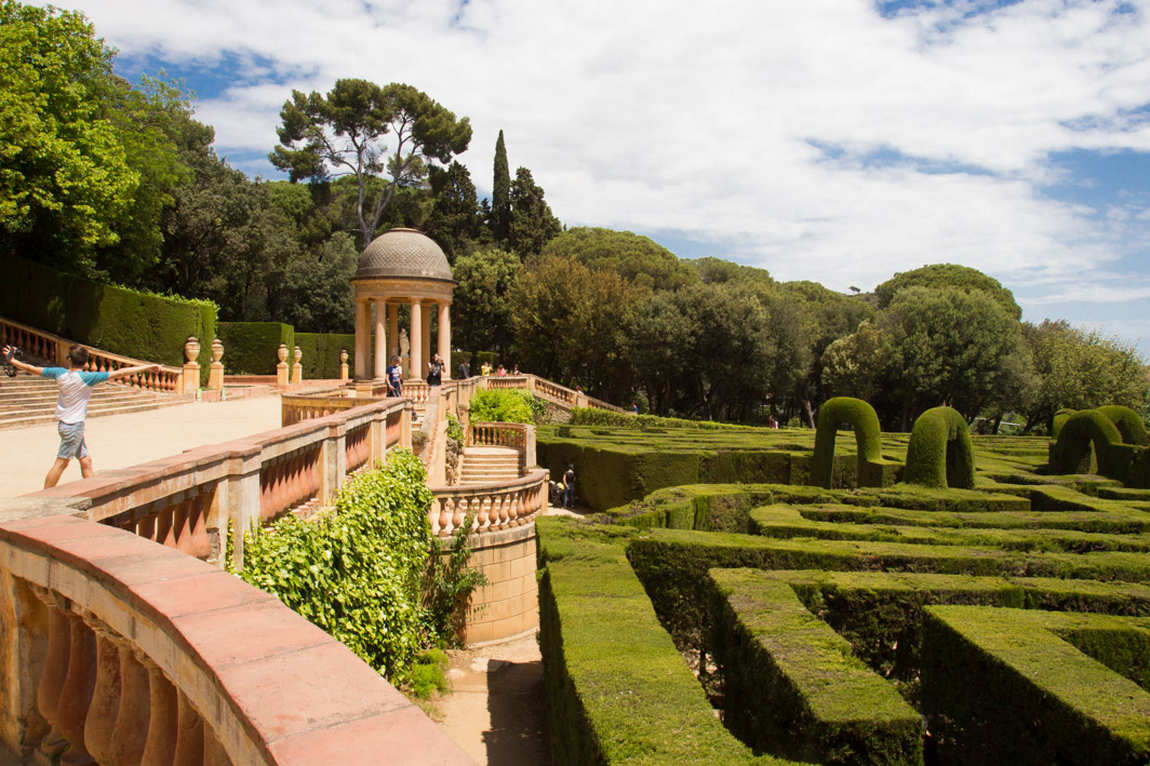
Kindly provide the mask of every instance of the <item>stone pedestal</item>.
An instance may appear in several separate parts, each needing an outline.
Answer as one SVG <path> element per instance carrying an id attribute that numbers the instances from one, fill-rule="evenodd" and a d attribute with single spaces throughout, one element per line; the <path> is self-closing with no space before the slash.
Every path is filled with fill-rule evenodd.
<path id="1" fill-rule="evenodd" d="M 349 377 L 348 353 L 345 348 L 340 350 L 340 381 L 347 381 Z"/>

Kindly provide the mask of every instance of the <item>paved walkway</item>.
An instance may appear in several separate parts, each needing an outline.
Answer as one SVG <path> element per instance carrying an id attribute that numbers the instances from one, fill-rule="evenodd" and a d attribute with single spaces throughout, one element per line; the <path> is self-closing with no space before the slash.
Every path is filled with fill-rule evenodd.
<path id="1" fill-rule="evenodd" d="M 198 402 L 135 413 L 92 418 L 86 422 L 86 439 L 97 475 L 103 470 L 117 469 L 168 456 L 199 446 L 227 441 L 280 427 L 280 396 L 272 395 L 217 403 Z M 22 495 L 42 489 L 44 477 L 54 460 L 59 441 L 54 422 L 25 428 L 0 430 L 0 498 Z M 81 478 L 78 462 L 73 459 L 61 479 L 61 485 Z"/>

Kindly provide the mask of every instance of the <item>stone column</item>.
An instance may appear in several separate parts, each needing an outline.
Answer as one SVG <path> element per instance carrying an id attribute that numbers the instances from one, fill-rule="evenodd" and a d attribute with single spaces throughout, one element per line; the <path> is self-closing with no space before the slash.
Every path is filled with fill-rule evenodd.
<path id="1" fill-rule="evenodd" d="M 388 348 L 393 349 L 392 353 L 398 355 L 400 352 L 399 329 L 398 321 L 399 319 L 399 304 L 393 303 L 388 306 L 388 333 L 387 338 Z"/>
<path id="2" fill-rule="evenodd" d="M 286 387 L 289 383 L 289 366 L 287 362 L 288 352 L 286 345 L 281 343 L 277 350 L 277 357 L 278 361 L 276 369 L 277 383 L 277 387 Z"/>
<path id="3" fill-rule="evenodd" d="M 424 311 L 424 320 L 419 342 L 421 346 L 423 366 L 419 368 L 418 373 L 412 373 L 420 377 L 425 377 L 428 371 L 431 358 L 431 311 L 425 309 L 421 306 Z M 436 304 L 430 304 L 432 307 Z M 413 338 L 413 347 L 415 342 Z"/>
<path id="4" fill-rule="evenodd" d="M 370 359 L 368 338 L 369 334 L 369 303 L 365 300 L 358 300 L 356 304 L 355 317 L 355 376 L 357 380 L 366 380 L 370 378 Z"/>
<path id="5" fill-rule="evenodd" d="M 452 378 L 451 339 L 450 308 L 450 303 L 439 303 L 437 350 L 444 360 L 443 379 L 444 383 Z"/>
<path id="6" fill-rule="evenodd" d="M 386 370 L 388 362 L 387 355 L 386 330 L 386 317 L 387 305 L 385 300 L 379 299 L 374 299 L 375 313 L 375 348 L 374 379 L 382 379 L 386 377 Z"/>
<path id="7" fill-rule="evenodd" d="M 194 336 L 189 336 L 184 347 L 186 361 L 183 367 L 183 388 L 182 393 L 196 393 L 199 388 L 200 376 L 200 368 L 197 359 L 200 349 L 200 344 Z"/>
<path id="8" fill-rule="evenodd" d="M 340 363 L 339 367 L 340 371 L 340 379 L 342 383 L 349 379 L 349 367 L 347 363 L 348 357 L 348 353 L 346 349 L 341 349 L 339 355 Z"/>
<path id="9" fill-rule="evenodd" d="M 409 375 L 414 378 L 421 378 L 424 374 L 424 368 L 423 345 L 421 340 L 424 336 L 422 304 L 417 300 L 413 300 L 411 304 L 410 354 L 411 358 L 411 363 Z"/>

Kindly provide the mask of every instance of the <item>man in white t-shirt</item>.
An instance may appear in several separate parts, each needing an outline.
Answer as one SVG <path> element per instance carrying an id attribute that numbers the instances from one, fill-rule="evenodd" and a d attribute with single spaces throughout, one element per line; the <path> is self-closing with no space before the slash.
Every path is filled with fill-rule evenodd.
<path id="1" fill-rule="evenodd" d="M 44 488 L 55 487 L 72 456 L 79 460 L 82 476 L 88 478 L 94 474 L 91 458 L 87 450 L 84 438 L 84 430 L 88 403 L 93 386 L 113 378 L 129 376 L 137 373 L 159 369 L 161 365 L 144 365 L 122 368 L 106 372 L 88 372 L 83 369 L 89 360 L 89 351 L 81 345 L 72 345 L 67 355 L 69 367 L 40 367 L 12 358 L 12 348 L 6 345 L 2 350 L 4 361 L 28 373 L 56 380 L 58 385 L 58 395 L 56 415 L 60 443 L 55 461 L 44 481 Z"/>

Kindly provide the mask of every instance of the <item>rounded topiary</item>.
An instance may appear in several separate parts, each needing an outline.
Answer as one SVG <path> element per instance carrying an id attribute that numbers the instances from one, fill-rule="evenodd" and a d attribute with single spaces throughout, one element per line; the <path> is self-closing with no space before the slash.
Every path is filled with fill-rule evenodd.
<path id="1" fill-rule="evenodd" d="M 1067 420 L 1078 411 L 1071 408 L 1061 408 L 1055 412 L 1051 422 L 1051 439 L 1057 439 L 1062 428 Z"/>
<path id="2" fill-rule="evenodd" d="M 811 484 L 828 488 L 832 487 L 835 436 L 839 427 L 844 424 L 852 425 L 856 438 L 860 480 L 864 473 L 863 467 L 865 462 L 881 460 L 880 427 L 876 412 L 870 404 L 863 400 L 851 397 L 835 397 L 828 400 L 819 408 L 813 465 L 811 475 Z"/>
<path id="3" fill-rule="evenodd" d="M 1116 426 L 1122 437 L 1123 444 L 1144 445 L 1150 444 L 1150 437 L 1142 418 L 1131 408 L 1119 405 L 1109 405 L 1097 408 L 1097 411 L 1103 414 Z"/>
<path id="4" fill-rule="evenodd" d="M 941 406 L 929 409 L 920 415 L 914 423 L 907 451 L 903 480 L 908 483 L 932 487 L 949 487 L 974 488 L 974 467 L 972 442 L 966 421 L 959 412 L 949 407 Z"/>
<path id="5" fill-rule="evenodd" d="M 1057 441 L 1051 451 L 1050 464 L 1050 472 L 1059 474 L 1078 473 L 1087 473 L 1091 471 L 1090 460 L 1092 443 L 1100 467 L 1105 463 L 1111 447 L 1122 443 L 1122 434 L 1112 420 L 1098 410 L 1085 410 L 1074 413 L 1066 419 L 1059 430 Z"/>

